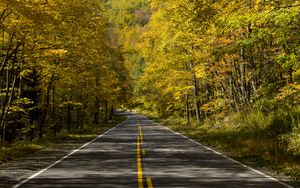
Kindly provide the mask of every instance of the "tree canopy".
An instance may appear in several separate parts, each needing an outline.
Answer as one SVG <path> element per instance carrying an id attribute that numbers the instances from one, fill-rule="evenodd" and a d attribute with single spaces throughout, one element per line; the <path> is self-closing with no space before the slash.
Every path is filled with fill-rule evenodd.
<path id="1" fill-rule="evenodd" d="M 55 133 L 62 129 L 70 129 L 74 127 L 86 126 L 92 123 L 97 124 L 101 118 L 105 120 L 110 119 L 109 109 L 126 102 L 129 96 L 127 90 L 129 83 L 129 73 L 123 62 L 122 51 L 118 46 L 114 46 L 112 39 L 109 34 L 111 27 L 104 5 L 101 1 L 87 0 L 39 0 L 33 1 L 5 0 L 0 2 L 0 20 L 1 42 L 0 58 L 1 62 L 1 127 L 1 140 L 10 142 L 17 139 L 41 137 L 48 132 Z"/>
<path id="2" fill-rule="evenodd" d="M 100 119 L 106 121 L 111 117 L 111 113 L 116 106 L 139 107 L 154 111 L 161 115 L 175 115 L 185 116 L 187 123 L 192 118 L 200 121 L 208 117 L 224 118 L 226 114 L 254 109 L 268 112 L 281 108 L 287 109 L 299 105 L 300 101 L 299 27 L 300 23 L 300 2 L 288 0 L 243 0 L 239 1 L 219 0 L 205 0 L 201 1 L 189 0 L 108 0 L 104 1 L 86 0 L 37 0 L 33 1 L 3 0 L 0 4 L 0 15 L 1 47 L 0 52 L 1 70 L 0 74 L 1 82 L 0 98 L 1 104 L 0 121 L 1 140 L 10 142 L 16 139 L 41 137 L 49 132 L 54 134 L 62 129 L 98 124 Z"/>
<path id="3" fill-rule="evenodd" d="M 138 46 L 140 54 L 146 61 L 146 67 L 140 82 L 143 87 L 141 100 L 145 102 L 146 106 L 163 114 L 181 114 L 185 111 L 186 116 L 194 116 L 199 120 L 211 115 L 224 116 L 227 112 L 240 111 L 246 111 L 252 108 L 268 111 L 283 106 L 287 107 L 299 105 L 299 48 L 299 1 L 263 1 L 259 0 L 247 1 L 229 1 L 225 0 L 217 1 L 210 0 L 200 1 L 187 0 L 175 1 L 166 1 L 154 0 L 150 2 L 152 13 L 150 22 L 145 28 L 142 40 Z"/>

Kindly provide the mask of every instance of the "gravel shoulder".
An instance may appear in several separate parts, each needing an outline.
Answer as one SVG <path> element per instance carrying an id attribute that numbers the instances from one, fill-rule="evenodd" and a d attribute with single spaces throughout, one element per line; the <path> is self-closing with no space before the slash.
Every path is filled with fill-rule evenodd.
<path id="1" fill-rule="evenodd" d="M 69 140 L 64 143 L 56 144 L 55 147 L 51 148 L 44 149 L 34 153 L 32 155 L 0 165 L 0 187 L 7 188 L 11 187 L 34 174 L 40 170 L 47 167 L 68 154 L 73 150 L 78 148 L 87 142 L 88 142 L 92 139 L 82 139 L 78 140 Z"/>
<path id="2" fill-rule="evenodd" d="M 74 150 L 79 148 L 83 145 L 92 140 L 98 135 L 102 134 L 111 128 L 115 126 L 127 118 L 120 116 L 108 123 L 95 133 L 89 133 L 83 134 L 86 136 L 80 137 L 72 137 L 57 141 L 50 147 L 45 148 L 40 150 L 21 158 L 7 162 L 7 163 L 0 164 L 0 188 L 10 188 L 22 181 L 28 178 L 34 174 L 47 167 L 64 157 L 70 153 Z"/>

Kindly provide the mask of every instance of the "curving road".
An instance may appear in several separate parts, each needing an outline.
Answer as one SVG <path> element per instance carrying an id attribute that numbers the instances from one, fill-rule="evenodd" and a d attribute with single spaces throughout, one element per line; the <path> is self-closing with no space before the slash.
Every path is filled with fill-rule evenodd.
<path id="1" fill-rule="evenodd" d="M 134 114 L 134 113 L 125 112 L 122 114 L 128 116 L 127 120 L 113 129 L 89 143 L 47 168 L 18 184 L 13 188 L 22 187 L 38 188 L 45 187 L 75 187 L 130 188 L 196 188 L 210 188 L 214 187 L 231 188 L 288 188 L 293 187 L 237 162 L 183 136 L 155 123 L 141 115 Z"/>

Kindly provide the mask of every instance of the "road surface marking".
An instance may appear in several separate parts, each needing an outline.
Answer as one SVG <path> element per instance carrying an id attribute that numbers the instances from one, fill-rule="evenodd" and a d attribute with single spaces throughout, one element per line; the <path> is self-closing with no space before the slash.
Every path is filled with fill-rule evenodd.
<path id="1" fill-rule="evenodd" d="M 143 136 L 141 127 L 140 122 L 138 119 L 138 126 L 139 130 L 140 142 L 143 143 Z"/>
<path id="2" fill-rule="evenodd" d="M 148 188 L 153 188 L 152 180 L 151 177 L 147 177 L 147 182 Z"/>
<path id="3" fill-rule="evenodd" d="M 233 159 L 221 153 L 198 142 L 188 137 L 170 129 L 170 128 L 163 126 L 157 123 L 153 123 L 164 128 L 170 131 L 176 135 L 178 135 L 189 140 L 190 141 L 198 145 L 203 147 L 207 150 L 212 151 L 212 152 L 221 156 L 235 163 L 240 165 L 241 166 L 250 170 L 267 178 L 280 184 L 287 188 L 294 188 L 294 187 L 283 182 L 277 179 L 262 172 L 251 167 Z"/>
<path id="4" fill-rule="evenodd" d="M 137 173 L 138 177 L 137 177 L 138 179 L 138 188 L 144 188 L 143 183 L 143 176 L 142 165 L 141 156 L 140 135 L 138 135 L 137 140 L 137 165 L 138 175 Z"/>
<path id="5" fill-rule="evenodd" d="M 138 128 L 137 145 L 137 170 L 138 170 L 137 174 L 138 184 L 138 188 L 144 188 L 144 181 L 142 165 L 142 155 L 143 157 L 146 153 L 147 152 L 143 149 L 142 149 L 141 145 L 143 142 L 143 136 L 142 129 L 140 123 L 140 122 L 136 117 L 138 124 Z M 150 177 L 147 177 L 146 180 L 148 188 L 153 188 L 153 186 L 152 181 Z"/>
<path id="6" fill-rule="evenodd" d="M 80 150 L 92 143 L 98 139 L 102 137 L 114 129 L 120 126 L 125 123 L 128 119 L 126 119 L 126 120 L 112 128 L 107 131 L 91 141 L 83 145 L 79 148 L 75 150 L 74 150 L 67 155 L 63 157 L 57 161 L 45 168 L 34 174 L 28 178 L 13 186 L 12 188 L 17 188 L 24 184 L 33 179 L 44 172 L 48 170 L 54 166 L 61 162 L 65 159 L 69 157 Z"/>

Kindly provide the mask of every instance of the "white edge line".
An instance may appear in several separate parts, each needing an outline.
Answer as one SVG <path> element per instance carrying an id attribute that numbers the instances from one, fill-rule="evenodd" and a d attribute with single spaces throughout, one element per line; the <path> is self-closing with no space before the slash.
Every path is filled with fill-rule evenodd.
<path id="1" fill-rule="evenodd" d="M 87 143 L 86 143 L 79 148 L 74 150 L 67 155 L 63 157 L 57 161 L 47 167 L 32 175 L 26 179 L 15 185 L 11 188 L 17 188 L 21 186 L 29 181 L 33 179 L 44 172 L 48 170 L 54 166 L 61 162 L 65 159 L 82 149 L 92 143 L 98 139 L 102 137 L 114 129 L 120 126 L 125 123 L 128 119 L 127 117 L 127 119 L 120 123 L 114 127 L 110 129 L 104 133 L 100 135 L 91 141 Z"/>
<path id="2" fill-rule="evenodd" d="M 221 153 L 198 142 L 190 138 L 175 131 L 174 131 L 167 127 L 157 123 L 153 123 L 155 124 L 165 128 L 166 129 L 172 132 L 177 135 L 179 135 L 198 145 L 199 145 L 210 151 L 211 151 L 216 154 L 220 155 L 225 158 L 229 160 L 242 166 L 243 167 L 248 169 L 269 179 L 278 183 L 288 188 L 294 188 L 294 187 L 283 182 L 271 176 L 264 173 L 249 166 L 242 163 L 227 156 Z"/>

